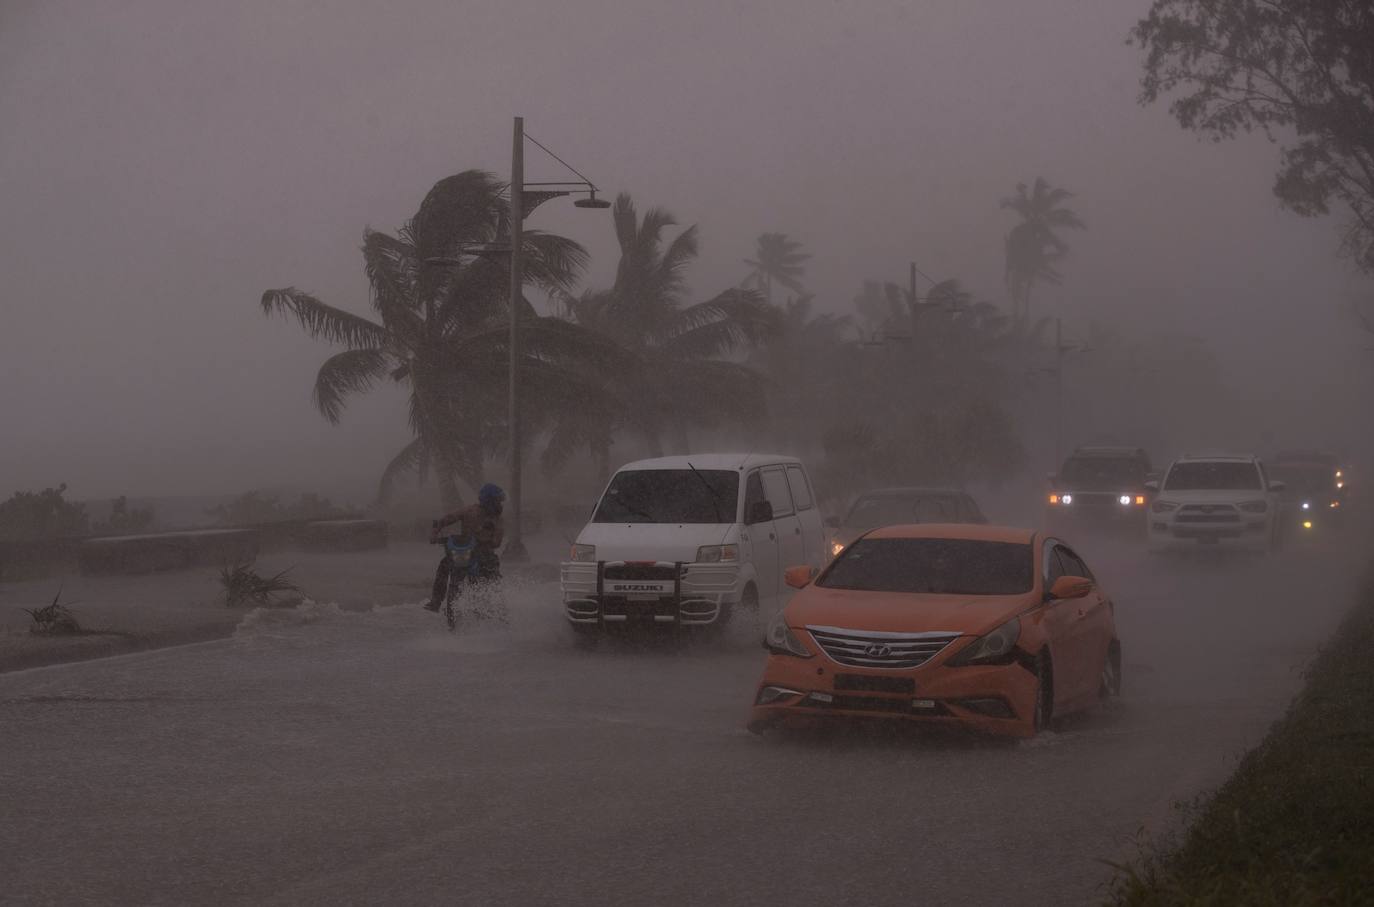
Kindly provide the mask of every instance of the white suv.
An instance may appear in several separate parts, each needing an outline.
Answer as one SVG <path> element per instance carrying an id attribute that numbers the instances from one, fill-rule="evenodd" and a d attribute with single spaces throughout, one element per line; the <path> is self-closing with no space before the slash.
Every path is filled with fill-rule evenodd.
<path id="1" fill-rule="evenodd" d="M 1149 513 L 1149 542 L 1151 550 L 1174 550 L 1205 545 L 1261 552 L 1273 550 L 1279 546 L 1282 523 L 1279 517 L 1281 482 L 1270 481 L 1260 460 L 1252 456 L 1185 456 L 1171 463 L 1161 482 L 1146 484 L 1154 494 Z"/>

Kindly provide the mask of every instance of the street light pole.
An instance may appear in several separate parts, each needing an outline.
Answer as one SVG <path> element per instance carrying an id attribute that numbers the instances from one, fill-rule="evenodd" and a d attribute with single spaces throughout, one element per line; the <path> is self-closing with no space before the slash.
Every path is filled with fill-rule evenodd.
<path id="1" fill-rule="evenodd" d="M 1062 461 L 1062 393 L 1063 381 L 1062 377 L 1064 356 L 1066 351 L 1062 341 L 1062 319 L 1056 316 L 1055 327 L 1055 343 L 1056 355 L 1055 378 L 1055 467 L 1056 471 Z"/>
<path id="2" fill-rule="evenodd" d="M 520 409 L 519 366 L 521 352 L 520 319 L 523 306 L 523 265 L 522 254 L 524 174 L 523 160 L 524 126 L 522 117 L 514 117 L 511 175 L 509 191 L 510 257 L 509 408 L 510 474 L 509 478 L 510 530 L 504 552 L 505 559 L 511 562 L 524 562 L 530 559 L 522 538 L 522 448 Z"/>

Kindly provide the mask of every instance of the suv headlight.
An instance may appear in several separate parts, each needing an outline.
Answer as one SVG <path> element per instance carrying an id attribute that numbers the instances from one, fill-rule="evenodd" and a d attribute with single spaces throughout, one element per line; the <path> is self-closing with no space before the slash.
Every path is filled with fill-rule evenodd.
<path id="1" fill-rule="evenodd" d="M 1266 501 L 1260 500 L 1243 502 L 1239 505 L 1241 510 L 1250 513 L 1265 513 L 1268 509 L 1268 505 Z"/>
<path id="2" fill-rule="evenodd" d="M 962 666 L 976 664 L 994 663 L 1003 659 L 1009 654 L 1019 638 L 1019 618 L 1013 618 L 991 632 L 979 638 L 959 652 L 947 663 L 951 666 Z"/>
<path id="3" fill-rule="evenodd" d="M 733 562 L 738 560 L 738 547 L 732 543 L 725 545 L 703 546 L 698 548 L 695 563 L 708 563 Z"/>
<path id="4" fill-rule="evenodd" d="M 1168 501 L 1156 500 L 1151 506 L 1152 511 L 1156 513 L 1166 513 L 1171 512 L 1177 509 L 1179 505 L 1176 503 Z"/>
<path id="5" fill-rule="evenodd" d="M 786 654 L 803 658 L 810 658 L 814 655 L 806 648 L 788 626 L 783 612 L 779 611 L 772 619 L 767 627 L 764 644 L 769 651 L 779 654 Z"/>
<path id="6" fill-rule="evenodd" d="M 571 546 L 570 556 L 570 560 L 574 562 L 596 562 L 596 550 L 594 545 L 575 544 Z"/>

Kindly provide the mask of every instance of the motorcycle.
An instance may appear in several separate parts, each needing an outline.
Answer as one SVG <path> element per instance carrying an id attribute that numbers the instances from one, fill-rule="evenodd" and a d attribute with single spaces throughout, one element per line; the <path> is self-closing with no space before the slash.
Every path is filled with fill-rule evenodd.
<path id="1" fill-rule="evenodd" d="M 508 624 L 507 610 L 499 586 L 500 578 L 499 559 L 493 551 L 479 549 L 475 540 L 461 543 L 458 536 L 448 535 L 433 539 L 431 544 L 443 544 L 450 565 L 447 588 L 444 595 L 442 608 L 449 630 L 454 631 L 464 618 L 459 606 L 459 596 L 466 598 L 469 606 L 466 610 L 472 619 L 477 621 L 494 620 L 502 624 Z"/>

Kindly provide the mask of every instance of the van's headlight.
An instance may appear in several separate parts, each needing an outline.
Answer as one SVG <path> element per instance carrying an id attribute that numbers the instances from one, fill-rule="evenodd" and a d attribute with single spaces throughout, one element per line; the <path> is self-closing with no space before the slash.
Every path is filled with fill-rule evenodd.
<path id="1" fill-rule="evenodd" d="M 738 546 L 733 544 L 725 545 L 703 546 L 698 548 L 695 560 L 696 563 L 708 563 L 733 562 L 738 560 Z"/>
<path id="2" fill-rule="evenodd" d="M 594 545 L 575 544 L 571 546 L 570 556 L 570 560 L 574 562 L 596 562 L 596 550 Z"/>
<path id="3" fill-rule="evenodd" d="M 1019 637 L 1019 618 L 1013 618 L 991 632 L 979 638 L 955 655 L 947 664 L 953 666 L 959 666 L 997 662 L 1008 656 Z"/>
<path id="4" fill-rule="evenodd" d="M 1152 511 L 1156 513 L 1166 513 L 1171 512 L 1177 509 L 1179 505 L 1176 503 L 1168 501 L 1156 500 L 1151 506 Z"/>
<path id="5" fill-rule="evenodd" d="M 806 648 L 788 626 L 784 617 L 784 613 L 780 611 L 773 617 L 768 626 L 765 635 L 765 647 L 776 654 L 786 654 L 803 658 L 810 658 L 814 655 Z"/>

